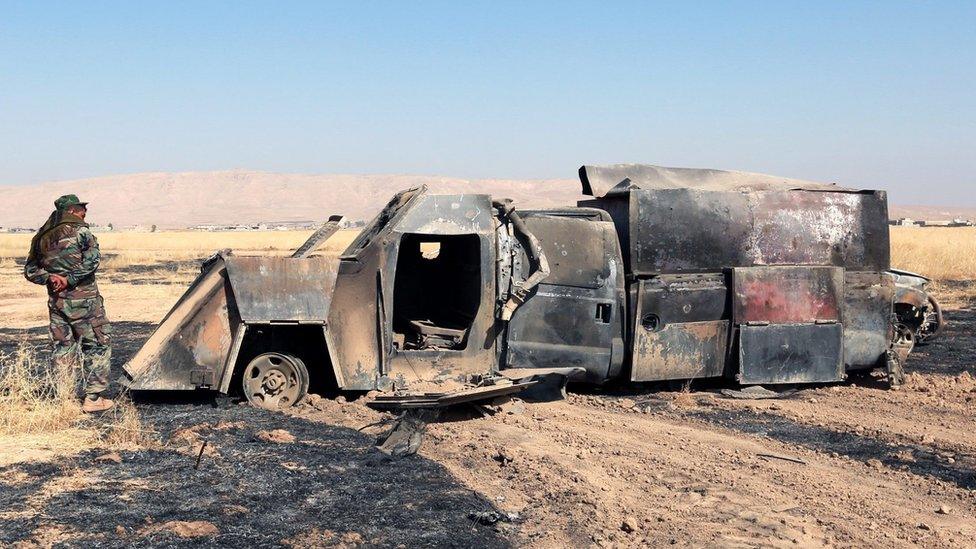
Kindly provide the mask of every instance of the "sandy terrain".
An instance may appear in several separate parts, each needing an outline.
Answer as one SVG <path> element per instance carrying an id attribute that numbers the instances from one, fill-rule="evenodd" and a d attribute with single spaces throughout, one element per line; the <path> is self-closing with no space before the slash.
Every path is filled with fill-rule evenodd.
<path id="1" fill-rule="evenodd" d="M 799 391 L 783 399 L 752 401 L 725 398 L 713 384 L 625 386 L 573 391 L 566 401 L 552 403 L 500 402 L 485 408 L 459 408 L 430 424 L 419 456 L 390 460 L 371 448 L 387 416 L 350 401 L 313 398 L 288 414 L 269 413 L 205 395 L 139 400 L 137 406 L 156 443 L 113 453 L 96 445 L 65 444 L 56 438 L 0 443 L 0 545 L 209 546 L 597 546 L 680 545 L 738 547 L 906 546 L 966 547 L 976 538 L 976 383 L 973 362 L 976 315 L 969 292 L 952 294 L 947 333 L 937 342 L 918 349 L 908 364 L 909 382 L 896 392 L 872 377 Z M 121 267 L 102 278 L 107 307 L 117 329 L 116 366 L 135 351 L 193 276 L 194 262 L 183 259 L 168 266 L 171 276 L 161 277 L 153 265 Z M 8 260 L 0 268 L 0 347 L 7 352 L 22 342 L 44 348 L 43 297 L 20 277 L 18 265 Z M 490 512 L 504 519 L 488 526 L 472 519 Z M 89 429 L 100 420 L 87 419 L 78 429 Z"/>

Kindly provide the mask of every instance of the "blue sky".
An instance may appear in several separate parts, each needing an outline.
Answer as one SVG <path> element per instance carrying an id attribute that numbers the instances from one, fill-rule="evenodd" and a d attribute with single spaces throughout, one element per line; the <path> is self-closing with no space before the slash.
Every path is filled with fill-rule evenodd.
<path id="1" fill-rule="evenodd" d="M 0 2 L 0 185 L 145 171 L 177 171 L 239 168 L 302 173 L 407 173 L 510 178 L 572 177 L 581 163 L 645 162 L 663 165 L 739 169 L 889 189 L 894 203 L 976 205 L 976 2 L 552 2 L 274 2 Z"/>

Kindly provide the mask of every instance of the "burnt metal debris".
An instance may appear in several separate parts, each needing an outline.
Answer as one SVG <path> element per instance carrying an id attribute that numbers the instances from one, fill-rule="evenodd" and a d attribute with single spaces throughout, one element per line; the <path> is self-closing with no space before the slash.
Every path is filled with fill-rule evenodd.
<path id="1" fill-rule="evenodd" d="M 243 393 L 253 404 L 274 409 L 299 402 L 311 385 L 343 391 L 381 391 L 373 404 L 389 408 L 431 407 L 513 391 L 553 377 L 586 383 L 724 378 L 746 385 L 838 382 L 851 372 L 887 368 L 892 383 L 899 382 L 910 349 L 937 336 L 944 323 L 938 303 L 926 292 L 926 278 L 890 268 L 887 193 L 739 172 L 620 165 L 579 168 L 583 192 L 591 197 L 573 207 L 520 210 L 510 201 L 477 194 L 432 195 L 423 186 L 399 192 L 338 257 L 314 253 L 344 223 L 334 216 L 291 257 L 243 257 L 224 250 L 205 262 L 201 274 L 124 369 L 133 390 L 211 390 Z"/>

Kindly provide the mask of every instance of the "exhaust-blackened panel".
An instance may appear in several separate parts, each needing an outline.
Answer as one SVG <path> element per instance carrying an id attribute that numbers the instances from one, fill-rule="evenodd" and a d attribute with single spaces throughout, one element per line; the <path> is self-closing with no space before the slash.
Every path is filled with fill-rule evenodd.
<path id="1" fill-rule="evenodd" d="M 740 342 L 740 369 L 738 378 L 741 384 L 776 384 L 819 383 L 843 380 L 844 376 L 843 353 L 843 327 L 839 324 L 781 324 L 777 325 L 757 326 L 739 326 Z"/>
<path id="2" fill-rule="evenodd" d="M 636 308 L 633 317 L 633 348 L 631 374 L 631 381 L 649 381 L 714 377 L 722 376 L 725 369 L 731 315 L 728 306 L 728 288 L 724 275 L 720 273 L 690 275 L 668 275 L 640 281 L 636 286 Z"/>
<path id="3" fill-rule="evenodd" d="M 604 382 L 619 368 L 623 358 L 623 286 L 624 282 L 619 249 L 615 237 L 614 227 L 610 222 L 533 213 L 524 220 L 528 228 L 539 239 L 553 271 L 514 313 L 508 325 L 505 368 L 545 368 L 578 366 L 587 369 L 587 379 L 592 382 Z"/>
<path id="4" fill-rule="evenodd" d="M 657 327 L 641 324 L 637 326 L 635 330 L 631 377 L 631 381 L 650 381 L 720 377 L 724 370 L 729 328 L 729 320 L 673 323 Z"/>
<path id="5" fill-rule="evenodd" d="M 824 265 L 844 267 L 850 270 L 887 270 L 890 260 L 886 197 L 884 192 L 863 193 L 804 191 L 722 192 L 692 189 L 665 189 L 661 190 L 630 190 L 630 237 L 629 272 L 640 275 L 668 273 L 717 271 L 727 267 L 774 265 Z M 619 208 L 610 215 L 622 215 Z"/>
<path id="6" fill-rule="evenodd" d="M 893 277 L 890 273 L 868 272 L 859 273 L 847 272 L 845 279 L 845 295 L 843 312 L 844 324 L 844 353 L 846 368 L 851 369 L 862 369 L 877 366 L 884 357 L 888 349 L 890 338 L 891 320 L 893 312 L 892 307 L 895 286 Z"/>

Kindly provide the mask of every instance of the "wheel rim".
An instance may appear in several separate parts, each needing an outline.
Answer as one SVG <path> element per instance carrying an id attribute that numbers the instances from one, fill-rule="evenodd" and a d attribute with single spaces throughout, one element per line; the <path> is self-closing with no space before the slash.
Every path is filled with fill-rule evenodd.
<path id="1" fill-rule="evenodd" d="M 299 401 L 304 394 L 303 379 L 299 361 L 293 357 L 277 353 L 267 353 L 255 357 L 246 367 L 243 373 L 243 387 L 246 398 L 255 406 L 267 409 L 280 409 L 288 407 Z"/>
<path id="2" fill-rule="evenodd" d="M 915 332 L 907 325 L 899 323 L 895 327 L 895 336 L 894 345 L 905 353 L 907 354 L 913 350 L 915 343 Z"/>

